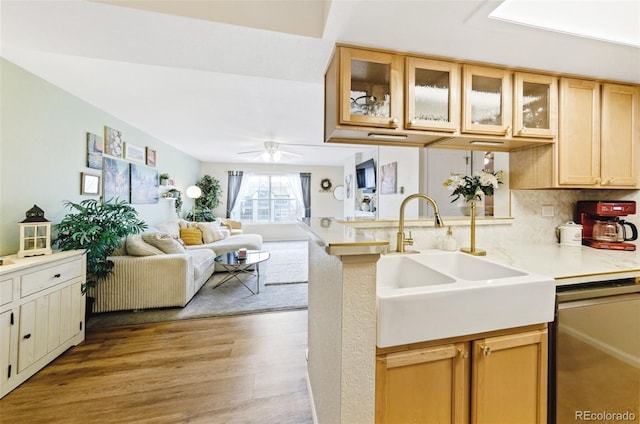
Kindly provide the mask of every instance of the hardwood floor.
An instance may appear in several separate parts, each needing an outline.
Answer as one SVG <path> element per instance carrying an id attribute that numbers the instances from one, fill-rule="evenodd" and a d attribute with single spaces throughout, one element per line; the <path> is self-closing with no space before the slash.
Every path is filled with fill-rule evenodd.
<path id="1" fill-rule="evenodd" d="M 90 330 L 84 343 L 71 349 L 20 386 L 0 400 L 0 423 L 172 423 L 281 423 L 304 424 L 313 422 L 306 384 L 307 311 L 292 311 L 229 317 L 187 320 Z"/>

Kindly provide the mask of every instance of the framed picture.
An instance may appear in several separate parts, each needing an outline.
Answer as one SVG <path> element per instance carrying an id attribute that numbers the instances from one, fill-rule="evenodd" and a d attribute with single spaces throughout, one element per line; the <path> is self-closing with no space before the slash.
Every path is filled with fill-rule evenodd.
<path id="1" fill-rule="evenodd" d="M 89 173 L 81 172 L 81 195 L 100 195 L 100 185 L 101 177 L 98 175 Z"/>
<path id="2" fill-rule="evenodd" d="M 105 131 L 105 154 L 115 157 L 119 158 L 123 158 L 123 141 L 121 132 L 112 128 L 106 126 L 104 127 Z"/>
<path id="3" fill-rule="evenodd" d="M 146 147 L 146 163 L 147 165 L 155 167 L 156 165 L 156 150 Z"/>
<path id="4" fill-rule="evenodd" d="M 397 186 L 396 182 L 397 178 L 397 162 L 394 162 L 381 166 L 380 189 L 380 194 L 393 194 L 397 193 Z"/>
<path id="5" fill-rule="evenodd" d="M 136 162 L 145 163 L 145 149 L 131 144 L 127 142 L 128 143 L 124 143 L 124 150 L 125 154 L 124 155 L 125 159 Z"/>
<path id="6" fill-rule="evenodd" d="M 143 165 L 132 163 L 130 167 L 131 195 L 131 204 L 147 204 L 158 203 L 158 169 Z"/>
<path id="7" fill-rule="evenodd" d="M 104 156 L 103 161 L 103 196 L 105 201 L 109 201 L 113 199 L 124 200 L 129 202 L 130 194 L 130 183 L 129 162 L 119 159 Z"/>
<path id="8" fill-rule="evenodd" d="M 87 167 L 94 169 L 102 169 L 102 158 L 104 151 L 104 142 L 103 138 L 93 133 L 87 132 Z"/>

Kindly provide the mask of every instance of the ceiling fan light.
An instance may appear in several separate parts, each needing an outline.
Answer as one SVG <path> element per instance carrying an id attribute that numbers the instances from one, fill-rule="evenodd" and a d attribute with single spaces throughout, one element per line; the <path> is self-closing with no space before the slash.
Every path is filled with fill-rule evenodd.
<path id="1" fill-rule="evenodd" d="M 281 157 L 281 152 L 277 151 L 274 151 L 276 152 L 272 153 L 273 160 L 276 162 L 280 161 Z"/>

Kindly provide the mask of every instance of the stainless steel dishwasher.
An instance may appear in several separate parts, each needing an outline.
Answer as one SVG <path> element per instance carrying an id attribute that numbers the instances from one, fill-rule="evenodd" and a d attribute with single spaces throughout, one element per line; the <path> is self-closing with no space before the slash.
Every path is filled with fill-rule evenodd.
<path id="1" fill-rule="evenodd" d="M 582 422 L 607 423 L 617 422 L 640 423 L 640 285 L 633 279 L 628 279 L 557 287 L 556 321 L 551 325 L 550 352 L 549 422 L 559 424 Z"/>

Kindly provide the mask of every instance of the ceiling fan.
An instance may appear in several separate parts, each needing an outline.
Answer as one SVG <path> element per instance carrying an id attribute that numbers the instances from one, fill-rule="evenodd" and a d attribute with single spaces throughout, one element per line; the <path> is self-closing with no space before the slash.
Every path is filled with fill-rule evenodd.
<path id="1" fill-rule="evenodd" d="M 279 162 L 281 159 L 289 157 L 301 157 L 301 154 L 280 149 L 280 143 L 272 141 L 264 141 L 264 150 L 256 150 L 252 151 L 240 152 L 237 154 L 243 155 L 247 155 L 252 154 L 256 155 L 253 160 L 261 159 L 266 162 Z"/>

